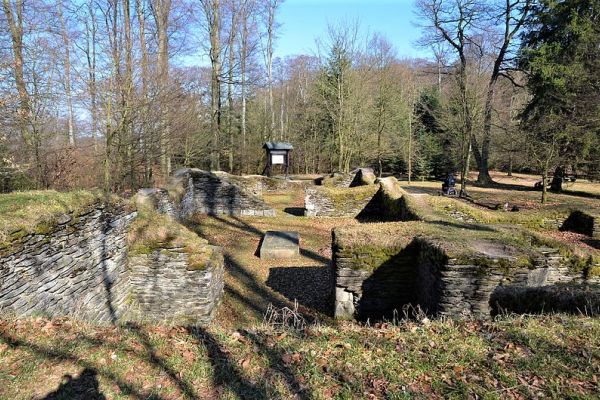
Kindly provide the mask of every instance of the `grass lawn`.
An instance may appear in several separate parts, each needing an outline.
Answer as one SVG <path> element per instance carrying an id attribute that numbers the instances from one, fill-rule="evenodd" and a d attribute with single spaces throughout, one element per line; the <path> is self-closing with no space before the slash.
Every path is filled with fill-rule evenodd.
<path id="1" fill-rule="evenodd" d="M 97 399 L 100 393 L 108 399 L 274 399 L 483 398 L 495 399 L 514 398 L 596 398 L 600 392 L 600 319 L 554 315 L 541 317 L 517 317 L 488 322 L 461 321 L 435 321 L 425 324 L 407 323 L 397 326 L 362 327 L 352 324 L 333 326 L 315 326 L 301 332 L 276 332 L 262 325 L 234 331 L 216 324 L 209 329 L 128 325 L 117 327 L 98 327 L 64 319 L 31 318 L 19 321 L 0 319 L 0 399 L 39 399 L 54 391 L 52 399 Z"/>

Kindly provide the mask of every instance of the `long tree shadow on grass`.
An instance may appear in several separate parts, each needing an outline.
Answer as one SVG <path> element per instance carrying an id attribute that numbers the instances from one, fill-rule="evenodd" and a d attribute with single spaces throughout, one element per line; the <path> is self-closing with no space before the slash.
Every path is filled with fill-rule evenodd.
<path id="1" fill-rule="evenodd" d="M 97 375 L 100 375 L 113 383 L 118 387 L 122 394 L 140 400 L 144 399 L 161 400 L 164 399 L 157 395 L 151 395 L 143 392 L 140 388 L 125 381 L 120 377 L 114 373 L 109 371 L 96 369 L 95 364 L 65 350 L 59 350 L 54 346 L 45 346 L 30 342 L 14 337 L 8 333 L 0 331 L 0 340 L 13 349 L 21 349 L 34 354 L 36 356 L 51 361 L 55 363 L 70 362 L 89 371 L 97 371 Z"/>
<path id="2" fill-rule="evenodd" d="M 251 340 L 255 347 L 263 354 L 267 356 L 270 369 L 279 372 L 283 378 L 288 389 L 299 399 L 310 399 L 315 397 L 312 393 L 308 392 L 309 388 L 308 386 L 303 386 L 296 375 L 288 365 L 284 359 L 284 351 L 276 347 L 275 343 L 267 343 L 263 337 L 252 333 L 247 333 L 246 336 Z"/>
<path id="3" fill-rule="evenodd" d="M 251 309 L 257 319 L 262 319 L 269 304 L 273 304 L 274 307 L 292 306 L 291 299 L 284 294 L 280 297 L 270 290 L 269 286 L 259 281 L 255 275 L 246 267 L 234 259 L 225 248 L 225 263 L 228 273 L 239 282 L 243 286 L 241 290 L 226 283 L 225 288 L 226 294 L 239 301 Z M 230 228 L 241 230 L 250 234 L 262 240 L 265 232 L 234 216 L 231 217 L 232 221 L 217 215 L 211 215 L 210 217 Z M 319 263 L 325 263 L 329 264 L 329 259 L 324 257 L 319 254 L 307 249 L 300 249 L 300 254 Z M 191 224 L 189 227 L 205 239 L 210 241 L 210 237 L 202 232 L 201 226 Z M 314 281 L 306 283 L 310 286 L 319 283 Z M 286 286 L 293 285 L 294 281 L 286 283 Z M 310 320 L 316 316 L 306 316 Z M 251 296 L 244 293 L 247 289 Z M 322 312 L 320 308 L 312 310 Z M 247 315 L 239 316 L 246 319 Z"/>
<path id="4" fill-rule="evenodd" d="M 264 385 L 259 385 L 249 381 L 245 378 L 240 370 L 232 361 L 228 353 L 214 336 L 201 327 L 188 327 L 187 332 L 193 337 L 202 343 L 207 351 L 210 362 L 213 368 L 213 387 L 217 388 L 224 386 L 229 388 L 238 395 L 239 398 L 246 399 L 269 399 L 270 397 Z"/>
<path id="5" fill-rule="evenodd" d="M 169 367 L 164 360 L 157 356 L 156 351 L 152 345 L 149 337 L 146 332 L 143 331 L 137 323 L 130 322 L 125 325 L 125 329 L 134 334 L 141 342 L 144 347 L 145 353 L 146 351 L 145 357 L 150 363 L 154 365 L 167 375 L 170 379 L 180 390 L 185 396 L 187 398 L 194 400 L 199 398 L 192 387 L 186 382 L 180 378 L 178 372 Z"/>
<path id="6" fill-rule="evenodd" d="M 62 383 L 57 390 L 48 394 L 44 399 L 106 399 L 100 391 L 97 377 L 101 376 L 118 387 L 122 394 L 136 399 L 155 400 L 163 400 L 160 395 L 143 390 L 139 386 L 123 380 L 120 376 L 106 368 L 97 367 L 93 362 L 82 358 L 78 355 L 54 345 L 42 345 L 15 337 L 9 333 L 0 331 L 0 343 L 5 343 L 12 349 L 20 349 L 55 364 L 66 363 L 72 363 L 84 369 L 76 379 L 65 375 L 67 381 Z M 227 349 L 211 334 L 202 328 L 194 327 L 186 327 L 186 332 L 201 343 L 206 349 L 208 360 L 213 368 L 213 388 L 217 389 L 223 386 L 227 386 L 241 398 L 258 399 L 266 399 L 271 398 L 263 384 L 259 384 L 249 381 L 230 358 Z M 168 366 L 166 360 L 160 358 L 152 345 L 148 333 L 140 326 L 133 323 L 126 325 L 124 329 L 133 334 L 142 345 L 142 350 L 129 353 L 130 360 L 136 363 L 147 363 L 158 370 L 160 374 L 165 374 L 176 386 L 182 394 L 182 398 L 191 399 L 201 399 L 195 389 L 181 377 L 180 372 Z M 118 350 L 120 345 L 79 334 L 75 340 L 97 347 L 113 351 Z"/>
<path id="7" fill-rule="evenodd" d="M 332 269 L 326 266 L 324 267 L 280 267 L 270 268 L 266 284 L 271 288 L 285 296 L 288 300 L 293 301 L 297 300 L 299 304 L 317 311 L 332 317 L 333 303 L 332 289 L 333 281 Z"/>

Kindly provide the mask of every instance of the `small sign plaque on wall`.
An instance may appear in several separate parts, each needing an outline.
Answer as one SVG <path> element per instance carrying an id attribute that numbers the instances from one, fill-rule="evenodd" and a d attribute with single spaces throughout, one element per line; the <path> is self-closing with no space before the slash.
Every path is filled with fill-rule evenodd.
<path id="1" fill-rule="evenodd" d="M 285 164 L 285 162 L 284 155 L 272 154 L 271 157 L 271 164 L 276 165 L 281 165 Z"/>

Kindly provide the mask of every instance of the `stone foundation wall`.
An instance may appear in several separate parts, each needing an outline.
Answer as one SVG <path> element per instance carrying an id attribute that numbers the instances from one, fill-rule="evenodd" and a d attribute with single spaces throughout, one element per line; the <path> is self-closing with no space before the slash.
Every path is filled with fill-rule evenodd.
<path id="1" fill-rule="evenodd" d="M 268 205 L 260 198 L 231 179 L 227 178 L 225 173 L 215 173 L 194 169 L 187 169 L 176 172 L 175 178 L 182 187 L 183 194 L 179 206 L 179 216 L 186 219 L 196 213 L 214 215 L 224 214 L 231 215 L 275 216 L 275 210 Z"/>
<path id="2" fill-rule="evenodd" d="M 23 316 L 39 314 L 49 316 L 70 316 L 80 319 L 103 324 L 131 320 L 190 323 L 205 325 L 212 320 L 223 293 L 224 260 L 221 248 L 207 245 L 202 251 L 208 261 L 195 268 L 183 248 L 159 248 L 146 255 L 129 256 L 127 241 L 128 227 L 137 214 L 123 205 L 109 205 L 95 204 L 88 210 L 77 215 L 63 215 L 58 218 L 58 223 L 46 229 L 44 233 L 26 235 L 12 243 L 10 247 L 0 249 L 0 312 Z M 158 198 L 165 193 L 159 191 Z"/>
<path id="3" fill-rule="evenodd" d="M 507 311 L 518 313 L 532 313 L 559 312 L 572 313 L 574 310 L 579 313 L 589 316 L 600 316 L 600 285 L 596 284 L 583 285 L 579 285 L 561 284 L 563 285 L 550 285 L 539 287 L 507 286 L 501 286 L 496 289 L 492 296 L 492 314 L 499 314 Z"/>
<path id="4" fill-rule="evenodd" d="M 371 214 L 375 212 L 370 210 L 373 205 L 372 201 L 378 187 L 373 185 L 371 186 L 363 186 L 352 188 L 343 189 L 315 186 L 305 188 L 305 216 L 314 217 L 356 217 L 363 213 Z"/>
<path id="5" fill-rule="evenodd" d="M 349 186 L 352 187 L 370 185 L 375 184 L 377 178 L 374 173 L 373 169 L 369 168 L 359 168 L 354 172 L 354 177 Z"/>
<path id="6" fill-rule="evenodd" d="M 135 217 L 135 213 L 122 206 L 107 206 L 96 204 L 88 210 L 78 215 L 64 215 L 59 218 L 59 223 L 44 233 L 27 235 L 0 253 L 0 311 L 23 315 L 41 314 L 51 316 L 68 315 L 87 320 L 104 323 L 116 322 L 125 312 L 128 306 L 129 280 L 127 269 L 127 255 L 126 232 L 131 220 Z"/>
<path id="7" fill-rule="evenodd" d="M 149 321 L 166 321 L 170 322 L 207 324 L 213 319 L 216 308 L 220 302 L 223 293 L 224 283 L 223 279 L 224 265 L 222 248 L 214 246 L 208 246 L 211 254 L 209 263 L 203 269 L 189 269 L 188 256 L 183 249 L 163 249 L 154 251 L 147 255 L 138 255 L 130 258 L 130 267 L 131 293 L 135 303 L 131 311 L 134 318 Z"/>
<path id="8" fill-rule="evenodd" d="M 173 200 L 171 199 L 167 190 L 160 188 L 146 188 L 138 190 L 136 201 L 140 204 L 149 203 L 150 206 L 158 212 L 166 215 L 176 220 L 179 216 L 179 212 Z"/>
<path id="9" fill-rule="evenodd" d="M 293 182 L 284 179 L 268 177 L 260 175 L 252 175 L 236 176 L 227 174 L 227 177 L 253 194 L 260 197 L 263 193 L 276 192 L 286 191 Z"/>
<path id="10" fill-rule="evenodd" d="M 336 172 L 326 176 L 322 177 L 314 181 L 318 185 L 330 187 L 349 188 L 355 177 L 355 174 L 348 174 Z"/>
<path id="11" fill-rule="evenodd" d="M 560 227 L 561 230 L 572 231 L 586 235 L 596 239 L 600 239 L 600 216 L 587 213 L 580 211 L 573 211 Z"/>
<path id="12" fill-rule="evenodd" d="M 583 281 L 583 273 L 571 274 L 559 252 L 549 249 L 541 249 L 533 265 L 520 267 L 510 264 L 510 260 L 488 258 L 486 265 L 481 265 L 480 258 L 474 256 L 473 263 L 448 258 L 443 250 L 426 238 L 416 238 L 401 248 L 378 248 L 368 245 L 358 248 L 347 248 L 334 237 L 333 244 L 333 267 L 336 276 L 334 317 L 344 319 L 391 318 L 394 310 L 400 313 L 405 305 L 418 306 L 430 316 L 489 318 L 493 313 L 493 295 L 500 286 L 521 287 L 537 287 Z"/>
<path id="13" fill-rule="evenodd" d="M 418 221 L 423 219 L 419 214 L 417 208 L 411 203 L 411 196 L 406 193 L 400 186 L 399 182 L 393 177 L 380 179 L 380 186 L 371 203 L 371 207 L 362 214 L 366 217 L 379 221 Z"/>

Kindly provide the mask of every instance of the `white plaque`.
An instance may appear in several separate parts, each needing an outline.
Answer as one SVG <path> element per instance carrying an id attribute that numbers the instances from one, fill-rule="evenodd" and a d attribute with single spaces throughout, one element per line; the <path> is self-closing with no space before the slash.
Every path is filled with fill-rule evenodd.
<path id="1" fill-rule="evenodd" d="M 277 155 L 273 154 L 272 156 L 271 154 L 271 162 L 273 165 L 280 164 L 285 164 L 284 157 L 284 155 Z"/>

